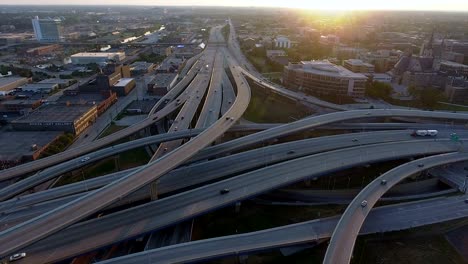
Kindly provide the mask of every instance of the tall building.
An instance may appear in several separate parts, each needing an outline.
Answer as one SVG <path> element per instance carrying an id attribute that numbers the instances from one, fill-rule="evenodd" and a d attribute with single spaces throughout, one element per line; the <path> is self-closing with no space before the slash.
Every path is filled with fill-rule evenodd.
<path id="1" fill-rule="evenodd" d="M 38 41 L 48 43 L 59 42 L 63 41 L 63 32 L 62 21 L 59 19 L 45 18 L 47 19 L 40 19 L 37 15 L 32 21 L 35 36 Z"/>
<path id="2" fill-rule="evenodd" d="M 299 63 L 289 63 L 289 65 L 284 68 L 283 77 L 283 81 L 287 88 L 302 90 L 307 93 L 313 95 L 336 96 L 365 97 L 365 84 L 367 80 L 366 76 L 360 73 L 355 73 L 341 66 L 338 66 L 327 61 L 303 61 Z"/>

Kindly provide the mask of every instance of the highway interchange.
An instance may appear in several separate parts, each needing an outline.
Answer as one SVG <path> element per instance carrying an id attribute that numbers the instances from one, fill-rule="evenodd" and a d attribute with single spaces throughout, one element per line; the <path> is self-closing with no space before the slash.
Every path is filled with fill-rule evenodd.
<path id="1" fill-rule="evenodd" d="M 464 113 L 395 109 L 352 110 L 309 96 L 305 96 L 267 82 L 256 72 L 251 70 L 238 48 L 233 25 L 229 20 L 230 34 L 226 43 L 221 32 L 222 26 L 212 27 L 208 46 L 203 53 L 188 60 L 178 76 L 179 81 L 152 109 L 147 118 L 121 131 L 53 156 L 1 171 L 0 181 L 11 181 L 10 185 L 0 190 L 0 256 L 5 257 L 18 252 L 27 252 L 27 257 L 16 263 L 52 263 L 65 260 L 145 235 L 227 206 L 312 178 L 326 177 L 331 173 L 359 166 L 393 160 L 415 159 L 383 174 L 354 196 L 343 215 L 249 233 L 185 243 L 146 251 L 101 262 L 109 263 L 173 263 L 197 261 L 315 241 L 331 238 L 324 263 L 349 263 L 357 234 L 398 230 L 467 217 L 468 211 L 464 194 L 441 192 L 435 200 L 425 200 L 426 196 L 419 196 L 416 201 L 372 208 L 385 192 L 405 178 L 433 167 L 468 160 L 468 155 L 462 142 L 468 138 L 468 115 Z M 335 112 L 307 117 L 287 124 L 267 124 L 237 125 L 250 103 L 251 90 L 247 79 L 259 86 L 300 102 L 315 105 Z M 103 159 L 132 149 L 150 145 L 158 145 L 149 163 L 140 167 L 31 194 L 21 195 L 26 191 L 40 184 Z M 331 126 L 342 134 L 289 141 L 289 136 Z M 440 130 L 436 138 L 410 136 L 412 129 L 426 129 L 433 126 Z M 395 117 L 414 118 L 425 123 L 370 123 L 376 120 Z M 167 121 L 168 133 L 148 135 L 148 128 L 153 125 L 164 126 Z M 140 131 L 149 136 L 118 144 L 114 143 Z M 160 199 L 150 200 L 150 184 L 157 187 L 159 194 L 167 195 Z M 249 134 L 227 141 L 222 136 L 233 131 Z M 105 210 L 113 212 L 97 218 L 93 216 Z M 368 127 L 376 132 L 354 132 Z M 456 141 L 449 138 L 455 131 L 460 138 Z M 443 124 L 447 120 L 457 123 L 450 125 Z"/>

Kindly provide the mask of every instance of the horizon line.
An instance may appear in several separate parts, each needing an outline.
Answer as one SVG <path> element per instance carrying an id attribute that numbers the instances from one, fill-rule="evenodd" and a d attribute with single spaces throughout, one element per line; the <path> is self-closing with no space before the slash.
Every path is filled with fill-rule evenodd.
<path id="1" fill-rule="evenodd" d="M 45 6 L 58 6 L 78 6 L 82 7 L 87 6 L 99 6 L 108 7 L 117 6 L 121 7 L 125 6 L 132 7 L 141 7 L 145 6 L 152 7 L 170 7 L 181 8 L 186 7 L 190 8 L 199 7 L 204 8 L 208 7 L 221 8 L 257 8 L 280 9 L 284 9 L 305 11 L 340 12 L 348 12 L 363 11 L 367 12 L 384 11 L 395 12 L 393 11 L 416 12 L 437 12 L 460 13 L 468 13 L 468 10 L 443 9 L 439 10 L 433 9 L 369 9 L 332 9 L 322 8 L 324 9 L 316 8 L 305 8 L 282 6 L 271 6 L 249 5 L 202 5 L 204 4 L 188 5 L 183 4 L 181 5 L 170 5 L 160 4 L 156 5 L 142 4 L 128 4 L 124 3 L 120 4 L 81 4 L 77 3 L 69 4 L 65 3 L 59 4 L 25 4 L 22 3 L 18 4 L 0 4 L 0 6 L 7 6 L 11 7 L 18 6 L 23 6 L 21 7 L 30 6 L 38 7 Z"/>

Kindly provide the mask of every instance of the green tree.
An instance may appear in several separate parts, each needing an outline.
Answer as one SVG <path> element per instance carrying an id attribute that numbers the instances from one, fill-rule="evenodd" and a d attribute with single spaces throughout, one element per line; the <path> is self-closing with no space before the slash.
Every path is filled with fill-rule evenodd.
<path id="1" fill-rule="evenodd" d="M 374 98 L 387 99 L 389 99 L 393 90 L 392 86 L 389 84 L 376 81 L 371 82 L 373 83 L 368 83 L 366 86 L 366 92 L 367 96 Z"/>
<path id="2" fill-rule="evenodd" d="M 439 90 L 435 88 L 427 88 L 423 90 L 422 90 L 419 97 L 422 104 L 422 105 L 431 109 L 435 107 L 439 101 L 443 101 L 446 99 L 445 96 L 442 91 Z"/>

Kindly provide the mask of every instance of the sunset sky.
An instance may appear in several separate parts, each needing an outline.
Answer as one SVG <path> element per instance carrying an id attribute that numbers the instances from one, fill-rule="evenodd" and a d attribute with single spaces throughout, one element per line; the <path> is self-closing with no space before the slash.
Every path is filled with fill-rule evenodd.
<path id="1" fill-rule="evenodd" d="M 395 0 L 391 1 L 367 0 L 357 0 L 353 1 L 347 0 L 290 0 L 286 1 L 282 0 L 238 0 L 234 1 L 220 0 L 175 0 L 171 1 L 155 0 L 100 0 L 98 1 L 92 0 L 2 0 L 1 4 L 18 5 L 35 5 L 40 4 L 47 5 L 54 4 L 61 5 L 65 4 L 74 5 L 169 5 L 196 6 L 202 5 L 211 6 L 256 6 L 279 7 L 286 7 L 310 9 L 333 10 L 432 10 L 461 11 L 468 11 L 468 0 Z"/>

